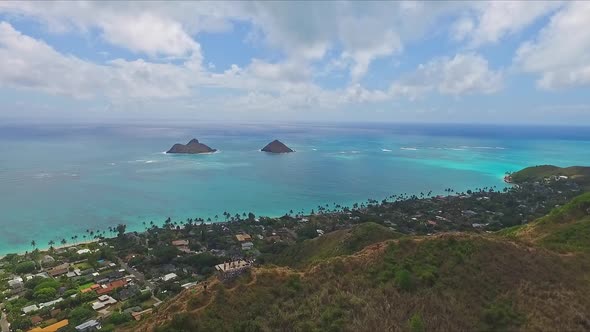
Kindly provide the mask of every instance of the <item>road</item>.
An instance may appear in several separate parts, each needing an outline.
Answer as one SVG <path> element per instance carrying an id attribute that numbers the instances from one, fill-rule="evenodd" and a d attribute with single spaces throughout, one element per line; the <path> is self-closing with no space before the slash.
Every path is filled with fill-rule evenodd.
<path id="1" fill-rule="evenodd" d="M 3 311 L 1 314 L 0 321 L 0 330 L 3 332 L 9 332 L 9 325 L 7 320 L 6 315 Z"/>
<path id="2" fill-rule="evenodd" d="M 147 280 L 146 279 L 144 275 L 138 271 L 130 267 L 123 261 L 119 258 L 118 257 L 118 261 L 121 266 L 130 274 L 134 275 L 137 280 L 146 284 L 152 291 L 155 290 L 156 286 L 151 282 Z"/>

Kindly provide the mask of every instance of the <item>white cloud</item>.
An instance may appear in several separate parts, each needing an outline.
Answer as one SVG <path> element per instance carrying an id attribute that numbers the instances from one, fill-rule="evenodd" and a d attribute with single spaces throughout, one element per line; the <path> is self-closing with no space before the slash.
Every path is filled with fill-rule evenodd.
<path id="1" fill-rule="evenodd" d="M 499 42 L 503 37 L 520 32 L 540 18 L 550 13 L 562 4 L 558 1 L 487 1 L 487 2 L 475 2 L 472 10 L 468 10 L 466 15 L 458 19 L 453 26 L 451 30 L 453 39 L 458 40 L 463 40 L 467 39 L 471 47 L 477 47 L 486 44 Z"/>
<path id="2" fill-rule="evenodd" d="M 74 56 L 61 54 L 44 42 L 30 37 L 21 33 L 5 22 L 0 22 L 0 56 L 3 60 L 0 64 L 0 85 L 16 88 L 32 89 L 54 94 L 72 96 L 78 98 L 88 98 L 102 95 L 113 98 L 156 98 L 177 97 L 190 94 L 190 77 L 185 68 L 167 64 L 160 64 L 150 63 L 143 60 L 127 61 L 120 59 L 114 60 L 106 65 L 99 65 L 85 61 Z"/>
<path id="3" fill-rule="evenodd" d="M 121 16 L 115 15 L 105 18 L 100 22 L 103 32 L 104 39 L 115 45 L 123 47 L 136 52 L 143 52 L 151 56 L 165 55 L 181 57 L 196 54 L 200 57 L 200 45 L 196 42 L 185 32 L 180 24 L 172 20 L 160 17 L 151 13 L 141 13 L 134 16 L 129 16 L 125 15 Z"/>
<path id="4" fill-rule="evenodd" d="M 527 41 L 520 46 L 516 54 L 515 62 L 523 71 L 542 75 L 537 83 L 541 88 L 554 89 L 570 86 L 590 84 L 590 2 L 571 2 L 552 17 L 549 24 L 543 28 L 535 40 Z"/>
<path id="5" fill-rule="evenodd" d="M 143 53 L 152 56 L 162 56 L 183 57 L 187 56 L 200 57 L 200 46 L 187 32 L 189 25 L 183 27 L 182 22 L 168 15 L 167 11 L 150 10 L 152 3 L 142 3 L 141 6 L 122 2 L 47 2 L 42 5 L 38 3 L 21 1 L 13 2 L 0 2 L 0 11 L 20 15 L 34 17 L 44 23 L 50 31 L 56 33 L 87 32 L 95 28 L 99 30 L 103 39 L 109 43 L 139 53 Z"/>
<path id="6" fill-rule="evenodd" d="M 404 77 L 393 84 L 390 90 L 393 94 L 405 95 L 411 98 L 415 98 L 429 91 L 435 90 L 441 94 L 450 95 L 456 95 L 478 93 L 488 94 L 496 92 L 502 88 L 502 72 L 491 70 L 486 59 L 474 53 L 468 53 L 466 54 L 457 54 L 452 58 L 444 57 L 435 59 L 425 64 L 421 64 L 416 71 Z"/>

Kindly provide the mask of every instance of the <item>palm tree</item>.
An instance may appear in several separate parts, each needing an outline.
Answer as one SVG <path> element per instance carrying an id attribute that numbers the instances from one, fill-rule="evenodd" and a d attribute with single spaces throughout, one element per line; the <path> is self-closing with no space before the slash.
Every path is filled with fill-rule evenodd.
<path id="1" fill-rule="evenodd" d="M 37 241 L 33 240 L 32 239 L 31 244 L 32 247 L 36 247 L 36 242 Z"/>
<path id="2" fill-rule="evenodd" d="M 61 239 L 61 244 L 64 245 L 67 243 L 66 239 L 64 238 Z"/>
<path id="3" fill-rule="evenodd" d="M 54 246 L 55 242 L 54 240 L 50 240 L 48 243 L 48 244 L 50 247 L 50 249 L 53 249 L 53 244 Z"/>

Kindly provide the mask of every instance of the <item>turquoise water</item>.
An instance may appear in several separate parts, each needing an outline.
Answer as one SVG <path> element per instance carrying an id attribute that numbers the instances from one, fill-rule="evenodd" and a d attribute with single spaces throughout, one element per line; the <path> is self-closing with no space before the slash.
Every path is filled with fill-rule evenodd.
<path id="1" fill-rule="evenodd" d="M 179 221 L 188 218 L 221 216 L 223 212 L 278 216 L 290 211 L 308 211 L 320 205 L 334 202 L 347 205 L 370 198 L 381 199 L 392 194 L 434 191 L 439 194 L 448 186 L 458 191 L 485 186 L 503 186 L 502 178 L 505 171 L 514 171 L 530 165 L 555 164 L 562 166 L 590 164 L 590 131 L 585 128 L 559 128 L 405 125 L 314 126 L 310 125 L 266 126 L 242 126 L 172 127 L 141 126 L 117 127 L 0 127 L 0 254 L 30 250 L 31 239 L 45 248 L 48 241 L 79 235 L 80 240 L 86 229 L 104 229 L 123 222 L 132 230 L 143 229 L 142 222 L 161 224 L 167 216 Z M 194 137 L 216 149 L 218 153 L 203 155 L 167 155 L 162 152 L 178 141 L 184 143 Z M 285 155 L 268 155 L 258 150 L 276 137 L 298 152 Z"/>

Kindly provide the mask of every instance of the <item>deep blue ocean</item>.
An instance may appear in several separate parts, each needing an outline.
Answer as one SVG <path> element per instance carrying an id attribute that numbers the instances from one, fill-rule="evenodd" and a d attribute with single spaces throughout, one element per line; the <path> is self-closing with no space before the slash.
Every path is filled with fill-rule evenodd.
<path id="1" fill-rule="evenodd" d="M 72 125 L 64 126 L 0 126 L 0 254 L 30 250 L 32 239 L 45 248 L 50 240 L 58 241 L 78 235 L 80 240 L 87 229 L 106 229 L 119 223 L 127 224 L 129 230 L 143 230 L 142 222 L 160 224 L 168 217 L 179 221 L 188 218 L 221 216 L 224 211 L 232 213 L 252 212 L 258 215 L 280 216 L 291 210 L 307 212 L 321 204 L 337 202 L 345 205 L 402 193 L 414 194 L 431 191 L 437 194 L 450 187 L 457 191 L 487 186 L 503 187 L 503 173 L 538 164 L 573 165 L 590 165 L 590 127 L 535 127 L 513 126 L 379 124 L 337 125 L 299 124 L 295 125 L 236 125 L 166 126 L 131 125 L 107 126 Z M 187 143 L 192 137 L 220 151 L 212 155 L 167 155 L 163 153 L 176 142 Z M 271 155 L 258 151 L 272 139 L 279 139 L 295 150 L 293 154 Z"/>

